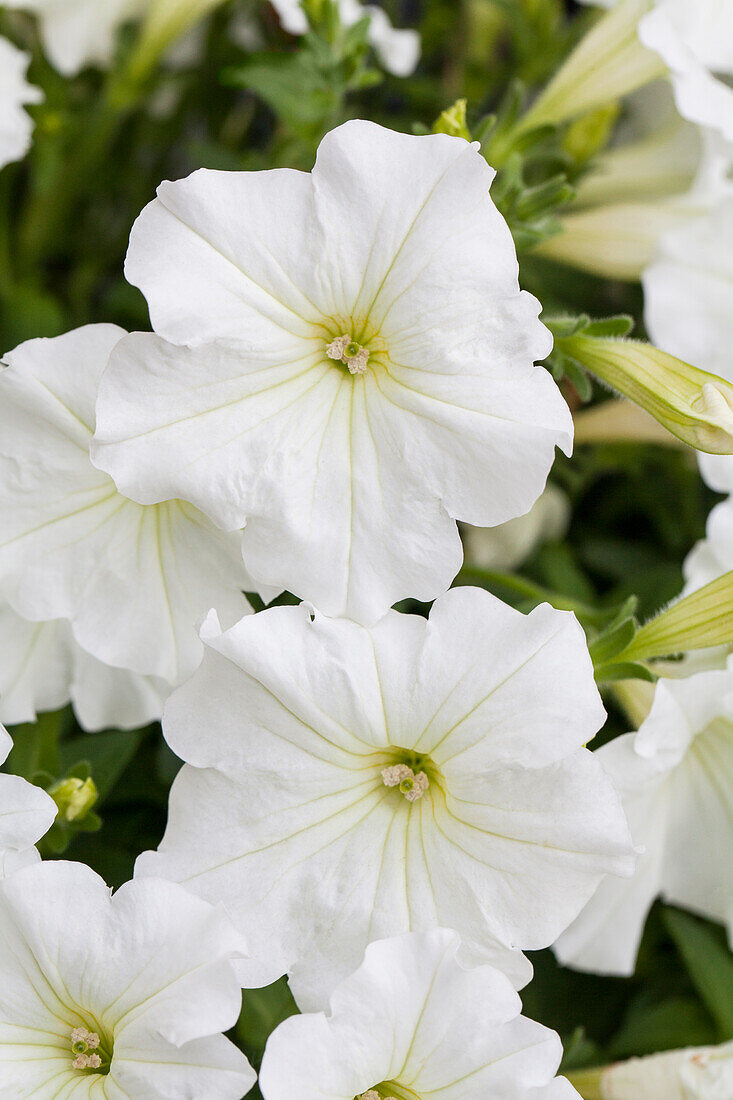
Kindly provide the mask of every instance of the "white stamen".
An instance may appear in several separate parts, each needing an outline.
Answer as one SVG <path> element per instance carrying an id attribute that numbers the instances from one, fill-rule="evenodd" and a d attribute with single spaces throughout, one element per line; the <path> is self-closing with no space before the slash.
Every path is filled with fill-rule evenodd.
<path id="1" fill-rule="evenodd" d="M 382 776 L 385 786 L 390 787 L 396 786 L 406 778 L 414 777 L 414 773 L 410 767 L 405 764 L 397 764 L 383 769 Z"/>
<path id="2" fill-rule="evenodd" d="M 427 775 L 422 771 L 416 774 L 407 764 L 399 764 L 386 767 L 382 771 L 382 778 L 385 786 L 390 787 L 399 786 L 403 795 L 408 802 L 413 803 L 421 798 L 430 785 Z"/>
<path id="3" fill-rule="evenodd" d="M 403 794 L 407 801 L 412 803 L 422 798 L 429 785 L 429 780 L 425 773 L 421 771 L 414 776 L 414 784 L 412 788 L 408 790 L 403 790 Z"/>
<path id="4" fill-rule="evenodd" d="M 351 374 L 358 374 L 365 373 L 367 369 L 367 365 L 369 357 L 369 351 L 365 348 L 361 347 L 355 356 L 345 359 L 346 364 Z"/>
<path id="5" fill-rule="evenodd" d="M 368 349 L 357 344 L 349 334 L 343 334 L 332 341 L 326 348 L 326 353 L 329 358 L 340 361 L 347 366 L 350 374 L 361 374 L 366 372 L 369 358 L 369 353 Z M 348 356 L 345 351 L 352 343 L 358 349 L 354 355 Z"/>
<path id="6" fill-rule="evenodd" d="M 72 1052 L 75 1056 L 72 1062 L 72 1067 L 79 1070 L 92 1069 L 99 1069 L 102 1065 L 102 1059 L 99 1053 L 86 1053 L 89 1051 L 93 1051 L 100 1046 L 100 1038 L 98 1034 L 90 1031 L 84 1027 L 76 1027 L 71 1030 L 71 1036 Z M 79 1046 L 83 1047 L 81 1051 L 74 1050 Z"/>
<path id="7" fill-rule="evenodd" d="M 327 356 L 335 360 L 343 360 L 344 352 L 346 347 L 350 341 L 349 335 L 342 335 L 332 341 L 330 345 L 326 349 Z"/>

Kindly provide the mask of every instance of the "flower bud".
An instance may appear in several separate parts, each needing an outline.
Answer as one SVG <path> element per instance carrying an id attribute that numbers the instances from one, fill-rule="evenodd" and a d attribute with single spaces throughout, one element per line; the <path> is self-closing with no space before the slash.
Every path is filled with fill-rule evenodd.
<path id="1" fill-rule="evenodd" d="M 691 1048 L 666 1052 L 614 1064 L 602 1070 L 570 1075 L 575 1086 L 586 1096 L 594 1095 L 603 1100 L 675 1100 L 728 1100 L 733 1094 L 733 1042 L 716 1047 Z"/>
<path id="2" fill-rule="evenodd" d="M 457 100 L 453 105 L 442 112 L 432 127 L 434 133 L 443 133 L 453 136 L 461 137 L 468 141 L 472 139 L 466 123 L 466 114 L 467 100 L 463 98 Z"/>
<path id="3" fill-rule="evenodd" d="M 698 649 L 733 643 L 733 572 L 728 572 L 686 597 L 675 602 L 641 628 L 626 648 L 616 659 L 620 661 L 642 661 Z"/>
<path id="4" fill-rule="evenodd" d="M 656 255 L 660 237 L 667 231 L 685 223 L 692 213 L 691 209 L 679 200 L 668 198 L 655 203 L 638 201 L 613 203 L 572 211 L 559 218 L 561 231 L 541 242 L 535 249 L 535 253 L 556 261 L 603 277 L 637 282 Z"/>
<path id="5" fill-rule="evenodd" d="M 82 821 L 97 802 L 98 792 L 95 784 L 91 778 L 82 779 L 75 776 L 70 776 L 55 783 L 48 792 L 58 807 L 58 817 L 62 820 L 69 823 Z"/>
<path id="6" fill-rule="evenodd" d="M 718 376 L 701 370 L 641 341 L 586 335 L 582 333 L 556 339 L 557 349 L 589 370 L 601 380 L 645 409 L 660 423 L 681 440 L 700 451 L 716 454 L 733 454 L 733 385 Z"/>

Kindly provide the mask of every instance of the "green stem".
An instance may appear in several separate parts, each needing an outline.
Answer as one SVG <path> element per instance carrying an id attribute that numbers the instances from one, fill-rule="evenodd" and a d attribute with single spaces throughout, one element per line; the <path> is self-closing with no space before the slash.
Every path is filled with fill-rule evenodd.
<path id="1" fill-rule="evenodd" d="M 109 93 L 111 85 L 101 99 L 84 134 L 81 144 L 75 142 L 64 150 L 50 179 L 34 191 L 26 209 L 19 235 L 19 243 L 25 269 L 32 272 L 47 256 L 54 241 L 60 238 L 64 226 L 71 221 L 77 202 L 94 177 L 95 170 L 105 157 L 132 105 L 115 103 Z"/>
<path id="2" fill-rule="evenodd" d="M 557 609 L 572 611 L 592 625 L 599 625 L 607 620 L 608 616 L 604 611 L 546 588 L 524 577 L 472 565 L 464 565 L 458 576 L 458 583 L 465 584 L 475 582 L 492 587 L 502 587 L 536 603 L 548 602 Z"/>

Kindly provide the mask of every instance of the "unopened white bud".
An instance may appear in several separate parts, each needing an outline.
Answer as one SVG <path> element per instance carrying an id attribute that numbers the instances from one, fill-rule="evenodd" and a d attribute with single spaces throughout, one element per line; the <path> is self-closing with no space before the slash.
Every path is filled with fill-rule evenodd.
<path id="1" fill-rule="evenodd" d="M 600 1081 L 602 1100 L 657 1100 L 727 1100 L 733 1096 L 733 1042 L 719 1046 L 676 1050 L 611 1065 L 601 1072 Z"/>

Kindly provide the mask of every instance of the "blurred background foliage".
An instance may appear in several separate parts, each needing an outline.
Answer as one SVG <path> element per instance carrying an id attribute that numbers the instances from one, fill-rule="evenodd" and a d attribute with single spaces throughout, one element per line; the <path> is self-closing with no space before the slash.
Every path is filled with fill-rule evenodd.
<path id="1" fill-rule="evenodd" d="M 127 28 L 112 72 L 86 71 L 72 81 L 61 77 L 44 61 L 31 18 L 0 13 L 0 32 L 34 53 L 29 79 L 44 88 L 31 154 L 0 174 L 0 348 L 95 321 L 117 322 L 129 329 L 149 328 L 146 304 L 121 271 L 130 227 L 161 179 L 182 177 L 198 167 L 251 171 L 280 165 L 309 170 L 321 135 L 347 118 L 364 117 L 410 133 L 437 129 L 479 137 L 488 161 L 501 170 L 492 192 L 516 234 L 523 285 L 539 297 L 548 313 L 630 314 L 643 335 L 640 288 L 580 274 L 532 255 L 532 244 L 554 230 L 555 212 L 572 202 L 573 186 L 609 133 L 613 117 L 584 133 L 550 128 L 517 140 L 512 128 L 524 105 L 553 72 L 594 16 L 561 0 L 384 0 L 395 26 L 419 28 L 423 55 L 416 75 L 404 80 L 380 73 L 369 52 L 363 24 L 344 34 L 324 17 L 301 39 L 285 34 L 267 0 L 228 0 L 145 73 L 132 73 L 133 29 Z M 580 445 L 571 461 L 559 456 L 552 477 L 570 498 L 572 519 L 562 542 L 543 545 L 522 565 L 520 585 L 466 571 L 458 582 L 482 583 L 516 606 L 531 607 L 533 590 L 610 615 L 630 594 L 638 597 L 638 616 L 644 619 L 681 591 L 681 561 L 702 533 L 715 496 L 701 483 L 691 452 L 673 445 Z M 679 1046 L 733 1039 L 733 964 L 721 928 L 657 904 L 648 922 L 636 974 L 632 979 L 604 979 L 559 968 L 549 950 L 534 955 L 535 979 L 523 994 L 526 1013 L 561 1031 L 568 1069 Z M 164 828 L 168 793 L 179 764 L 154 726 L 142 731 L 83 734 L 68 709 L 12 731 L 16 744 L 6 767 L 32 779 L 91 778 L 98 798 L 66 822 L 54 850 L 90 864 L 115 887 L 131 876 L 136 854 L 159 843 Z M 256 1065 L 271 1027 L 296 1009 L 283 980 L 266 991 L 248 991 L 236 1037 Z M 611 691 L 605 693 L 610 716 L 603 740 L 630 728 Z M 582 392 L 568 377 L 561 383 L 572 409 L 606 395 Z"/>

